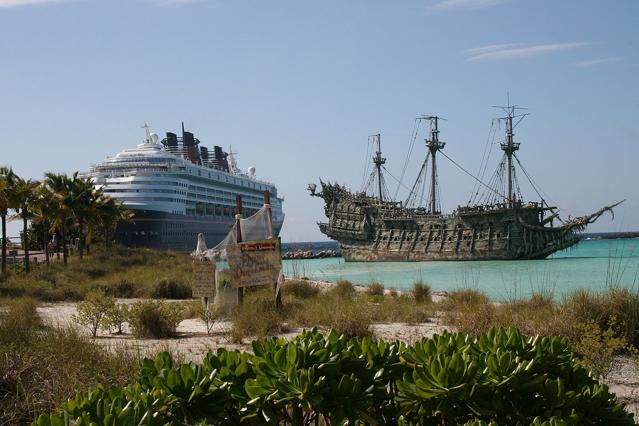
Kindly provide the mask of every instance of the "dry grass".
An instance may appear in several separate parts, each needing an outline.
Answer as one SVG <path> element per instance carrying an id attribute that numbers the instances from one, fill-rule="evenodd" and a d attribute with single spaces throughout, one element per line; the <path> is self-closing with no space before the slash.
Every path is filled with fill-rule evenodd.
<path id="1" fill-rule="evenodd" d="M 382 284 L 378 282 L 372 282 L 367 286 L 366 293 L 371 296 L 383 296 L 385 288 L 384 288 L 383 284 Z"/>
<path id="2" fill-rule="evenodd" d="M 419 303 L 424 303 L 432 301 L 432 291 L 430 286 L 421 280 L 414 282 L 411 293 L 415 301 Z"/>
<path id="3" fill-rule="evenodd" d="M 13 425 L 30 424 L 40 413 L 52 411 L 78 391 L 90 389 L 100 383 L 107 385 L 126 385 L 138 371 L 139 359 L 130 353 L 106 351 L 72 329 L 55 329 L 42 326 L 35 310 L 37 303 L 32 299 L 17 299 L 5 303 L 0 320 L 0 424 Z"/>
<path id="4" fill-rule="evenodd" d="M 261 337 L 276 334 L 298 326 L 308 328 L 316 326 L 335 329 L 339 333 L 350 337 L 357 336 L 371 336 L 371 324 L 388 322 L 417 323 L 428 322 L 434 312 L 432 303 L 418 303 L 409 295 L 384 296 L 379 290 L 357 293 L 349 281 L 341 281 L 327 291 L 320 292 L 318 288 L 305 281 L 292 281 L 283 285 L 283 306 L 279 311 L 275 309 L 273 292 L 269 289 L 248 292 L 245 296 L 243 306 L 239 307 L 232 316 L 233 326 L 232 337 L 236 342 L 246 337 Z"/>
<path id="5" fill-rule="evenodd" d="M 285 312 L 276 309 L 274 293 L 271 289 L 263 288 L 265 289 L 245 289 L 244 300 L 242 305 L 236 308 L 231 317 L 233 324 L 231 335 L 234 342 L 241 342 L 246 337 L 254 337 L 261 338 L 283 332 L 286 328 L 284 322 L 286 317 Z"/>
<path id="6" fill-rule="evenodd" d="M 99 289 L 114 297 L 139 297 L 184 298 L 190 297 L 191 261 L 187 255 L 168 252 L 161 252 L 145 249 L 132 249 L 120 247 L 114 247 L 108 251 L 96 250 L 82 261 L 71 257 L 69 265 L 65 267 L 61 261 L 56 261 L 48 268 L 43 264 L 37 265 L 31 274 L 12 274 L 6 278 L 0 287 L 0 297 L 15 297 L 28 296 L 44 301 L 82 300 L 88 291 Z"/>
<path id="7" fill-rule="evenodd" d="M 606 292 L 596 293 L 586 290 L 576 290 L 557 303 L 549 293 L 537 293 L 527 298 L 512 300 L 497 304 L 491 302 L 485 294 L 473 289 L 465 289 L 452 292 L 447 299 L 438 304 L 437 309 L 443 312 L 444 322 L 455 327 L 460 331 L 475 335 L 483 332 L 493 326 L 515 326 L 528 335 L 561 335 L 569 337 L 573 342 L 579 342 L 582 338 L 582 324 L 594 323 L 602 330 L 614 329 L 615 335 L 621 337 L 628 345 L 639 347 L 639 293 L 627 289 L 609 288 Z"/>
<path id="8" fill-rule="evenodd" d="M 302 299 L 306 299 L 314 297 L 318 295 L 321 290 L 307 281 L 303 280 L 294 280 L 290 281 L 286 281 L 282 288 L 283 296 L 291 296 Z"/>

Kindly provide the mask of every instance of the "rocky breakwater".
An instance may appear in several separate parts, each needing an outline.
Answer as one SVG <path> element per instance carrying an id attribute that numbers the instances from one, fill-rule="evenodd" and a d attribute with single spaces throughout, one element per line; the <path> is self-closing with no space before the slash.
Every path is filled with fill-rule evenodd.
<path id="1" fill-rule="evenodd" d="M 311 259 L 326 258 L 339 257 L 340 255 L 338 251 L 334 250 L 323 250 L 315 252 L 308 250 L 296 250 L 282 253 L 282 259 L 289 259 L 287 260 L 296 259 L 294 260 L 303 259 Z"/>

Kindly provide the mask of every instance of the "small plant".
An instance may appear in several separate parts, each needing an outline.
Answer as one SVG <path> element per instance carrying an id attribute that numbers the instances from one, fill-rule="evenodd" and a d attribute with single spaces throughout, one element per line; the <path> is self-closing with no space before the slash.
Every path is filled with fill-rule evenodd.
<path id="1" fill-rule="evenodd" d="M 96 290 L 88 293 L 84 302 L 79 303 L 76 309 L 76 314 L 73 315 L 72 319 L 76 322 L 88 328 L 94 338 L 96 336 L 99 328 L 108 312 L 114 309 L 115 304 L 115 300 L 101 291 Z"/>
<path id="2" fill-rule="evenodd" d="M 209 336 L 218 317 L 218 314 L 213 307 L 209 304 L 207 304 L 206 307 L 201 310 L 201 318 L 204 322 L 207 330 L 207 334 Z"/>
<path id="3" fill-rule="evenodd" d="M 177 303 L 170 303 L 159 301 L 144 301 L 136 302 L 131 308 L 130 317 L 129 322 L 134 334 L 139 337 L 162 338 L 167 338 L 175 336 L 177 327 L 183 318 L 183 313 L 182 306 Z"/>
<path id="4" fill-rule="evenodd" d="M 617 337 L 613 328 L 615 324 L 614 317 L 611 326 L 603 331 L 600 326 L 593 321 L 578 326 L 581 337 L 573 346 L 574 351 L 580 356 L 582 364 L 591 371 L 594 377 L 605 381 L 614 366 L 614 358 L 615 354 L 632 349 L 622 337 Z"/>
<path id="5" fill-rule="evenodd" d="M 419 281 L 414 282 L 411 293 L 416 302 L 421 303 L 432 302 L 432 294 L 431 287 L 427 284 L 421 280 L 417 280 Z"/>
<path id="6" fill-rule="evenodd" d="M 384 294 L 384 285 L 378 282 L 373 282 L 368 285 L 368 286 L 366 290 L 366 293 L 371 296 L 383 296 Z"/>
<path id="7" fill-rule="evenodd" d="M 152 297 L 159 299 L 186 299 L 191 297 L 191 287 L 183 282 L 169 279 L 167 278 L 163 278 L 157 282 L 152 292 Z"/>
<path id="8" fill-rule="evenodd" d="M 338 280 L 335 286 L 330 290 L 341 298 L 345 299 L 349 299 L 353 297 L 355 293 L 355 289 L 353 285 L 350 281 L 346 280 Z"/>
<path id="9" fill-rule="evenodd" d="M 346 301 L 339 303 L 333 307 L 331 315 L 327 325 L 341 335 L 344 335 L 349 338 L 354 337 L 363 337 L 372 335 L 371 326 L 372 322 L 370 313 L 360 305 L 350 301 Z"/>
<path id="10" fill-rule="evenodd" d="M 123 324 L 129 320 L 130 312 L 130 307 L 126 304 L 115 304 L 105 315 L 102 322 L 103 327 L 110 330 L 115 329 L 115 334 L 123 334 Z"/>
<path id="11" fill-rule="evenodd" d="M 394 298 L 396 298 L 400 295 L 399 294 L 396 289 L 395 290 L 394 288 L 389 290 L 389 295 Z"/>

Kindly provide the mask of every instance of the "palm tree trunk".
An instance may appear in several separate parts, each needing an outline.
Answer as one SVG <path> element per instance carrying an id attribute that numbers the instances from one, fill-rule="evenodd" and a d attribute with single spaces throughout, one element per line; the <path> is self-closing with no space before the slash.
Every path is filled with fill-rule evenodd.
<path id="1" fill-rule="evenodd" d="M 80 220 L 78 224 L 79 232 L 79 241 L 78 243 L 79 257 L 81 261 L 83 258 L 85 242 L 84 231 L 84 224 L 82 220 Z"/>
<path id="2" fill-rule="evenodd" d="M 7 239 L 6 226 L 6 214 L 3 213 L 1 216 L 2 238 L 2 250 L 1 271 L 2 275 L 6 275 L 7 267 L 7 244 L 6 237 Z"/>
<path id="3" fill-rule="evenodd" d="M 48 268 L 50 265 L 50 260 L 49 255 L 50 257 L 48 242 L 49 244 L 49 228 L 47 223 L 45 222 L 44 226 L 43 227 L 43 241 L 45 256 L 46 263 Z"/>
<path id="4" fill-rule="evenodd" d="M 26 274 L 30 272 L 29 244 L 28 239 L 28 222 L 27 213 L 25 208 L 22 209 L 23 219 L 23 230 L 24 260 Z"/>
<path id="5" fill-rule="evenodd" d="M 63 224 L 60 228 L 60 234 L 62 242 L 63 254 L 63 264 L 66 265 L 68 264 L 68 251 L 66 238 L 64 225 Z"/>

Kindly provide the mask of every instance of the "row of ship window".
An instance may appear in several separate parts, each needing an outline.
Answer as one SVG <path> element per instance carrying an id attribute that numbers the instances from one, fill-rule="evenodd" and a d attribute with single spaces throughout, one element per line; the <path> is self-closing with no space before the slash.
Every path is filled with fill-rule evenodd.
<path id="1" fill-rule="evenodd" d="M 197 202 L 191 200 L 171 198 L 161 197 L 130 197 L 122 196 L 124 197 L 116 197 L 121 200 L 157 201 L 161 201 L 184 204 L 194 204 Z M 234 202 L 234 198 L 228 197 L 215 197 L 189 193 L 188 196 L 198 199 L 221 202 Z M 182 194 L 186 195 L 186 192 L 167 190 L 158 190 L 144 189 L 141 193 L 163 193 Z M 112 189 L 110 190 L 106 190 L 105 193 L 140 193 L 140 190 L 116 190 Z M 243 200 L 243 205 L 250 207 L 261 207 L 261 204 L 255 202 Z"/>

